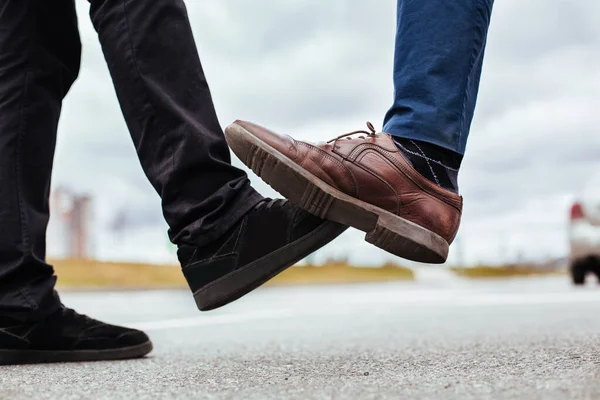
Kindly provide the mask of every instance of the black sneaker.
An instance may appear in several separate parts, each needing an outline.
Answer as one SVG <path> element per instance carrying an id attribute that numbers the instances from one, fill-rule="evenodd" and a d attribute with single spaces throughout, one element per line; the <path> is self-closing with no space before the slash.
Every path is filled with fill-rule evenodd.
<path id="1" fill-rule="evenodd" d="M 223 237 L 206 247 L 198 247 L 187 245 L 179 245 L 178 255 L 184 274 L 193 293 L 198 308 L 203 311 L 211 310 L 227 304 L 243 296 L 339 236 L 348 227 L 321 219 L 282 199 L 273 200 L 267 199 L 260 203 Z"/>
<path id="2" fill-rule="evenodd" d="M 109 325 L 79 314 L 69 308 L 62 308 L 43 321 L 30 324 L 0 327 L 0 365 L 69 362 L 112 360 L 139 358 L 148 354 L 153 348 L 151 341 L 143 332 L 131 329 Z"/>

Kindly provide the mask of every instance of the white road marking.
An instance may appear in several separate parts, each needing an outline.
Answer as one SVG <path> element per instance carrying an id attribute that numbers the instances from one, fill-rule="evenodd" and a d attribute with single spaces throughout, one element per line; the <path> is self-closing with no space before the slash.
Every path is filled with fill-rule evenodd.
<path id="1" fill-rule="evenodd" d="M 396 310 L 416 311 L 420 308 L 439 307 L 468 307 L 524 305 L 552 305 L 586 303 L 600 303 L 600 291 L 529 293 L 483 293 L 448 290 L 398 292 L 397 291 L 360 292 L 360 296 L 353 296 L 347 293 L 338 295 L 296 297 L 293 302 L 287 302 L 279 308 L 261 309 L 261 306 L 268 304 L 272 307 L 275 302 L 262 298 L 249 299 L 244 306 L 247 310 L 233 313 L 213 315 L 207 314 L 192 317 L 133 323 L 126 325 L 147 331 L 241 323 L 262 320 L 273 320 L 303 316 L 321 316 L 350 314 L 360 312 L 369 312 L 375 305 L 380 310 L 385 310 L 387 306 L 394 305 Z M 411 307 L 403 310 L 402 305 Z M 368 310 L 361 310 L 364 306 Z"/>
<path id="2" fill-rule="evenodd" d="M 201 316 L 186 318 L 173 319 L 126 324 L 126 325 L 136 329 L 151 331 L 152 330 L 159 330 L 190 327 L 203 326 L 218 325 L 234 323 L 239 323 L 248 321 L 265 320 L 283 318 L 291 316 L 288 310 L 266 310 L 264 311 L 229 314 L 210 316 Z"/>

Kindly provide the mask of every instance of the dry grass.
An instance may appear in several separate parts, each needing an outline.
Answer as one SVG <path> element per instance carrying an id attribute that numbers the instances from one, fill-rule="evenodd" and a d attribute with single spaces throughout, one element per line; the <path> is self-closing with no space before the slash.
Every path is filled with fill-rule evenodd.
<path id="1" fill-rule="evenodd" d="M 188 287 L 179 267 L 173 266 L 104 262 L 85 260 L 57 260 L 50 263 L 55 266 L 59 288 L 122 288 L 139 289 L 182 288 Z M 272 285 L 297 284 L 328 284 L 366 282 L 376 282 L 398 280 L 413 280 L 413 272 L 409 269 L 386 264 L 382 268 L 360 267 L 354 267 L 343 264 L 331 264 L 324 266 L 312 266 L 292 267 L 269 282 Z"/>
<path id="2" fill-rule="evenodd" d="M 58 284 L 60 288 L 107 289 L 139 289 L 188 288 L 179 267 L 167 265 L 152 265 L 128 263 L 103 262 L 88 260 L 58 260 L 51 262 L 55 267 L 58 277 Z M 293 267 L 269 281 L 268 285 L 319 284 L 334 284 L 407 280 L 414 280 L 413 270 L 391 264 L 387 264 L 379 268 L 351 266 L 343 263 L 332 263 L 324 266 L 305 266 Z M 514 277 L 558 273 L 554 271 L 541 270 L 525 265 L 519 266 L 481 266 L 470 268 L 450 268 L 453 272 L 462 277 L 478 279 Z"/>
<path id="3" fill-rule="evenodd" d="M 350 266 L 346 264 L 330 264 L 322 266 L 312 266 L 292 267 L 269 282 L 272 284 L 324 284 L 347 283 L 372 282 L 378 282 L 404 280 L 413 280 L 414 276 L 413 271 L 407 268 L 388 264 L 378 268 Z"/>
<path id="4" fill-rule="evenodd" d="M 486 278 L 498 278 L 513 277 L 534 276 L 555 274 L 560 273 L 555 270 L 541 269 L 528 265 L 516 265 L 514 266 L 510 265 L 508 266 L 479 266 L 466 268 L 456 267 L 450 268 L 453 272 L 462 277 L 479 279 Z"/>
<path id="5" fill-rule="evenodd" d="M 64 288 L 74 287 L 79 288 L 182 288 L 188 287 L 178 266 L 150 265 L 127 263 L 102 262 L 90 260 L 57 260 L 50 263 L 54 265 L 58 279 L 58 286 Z"/>

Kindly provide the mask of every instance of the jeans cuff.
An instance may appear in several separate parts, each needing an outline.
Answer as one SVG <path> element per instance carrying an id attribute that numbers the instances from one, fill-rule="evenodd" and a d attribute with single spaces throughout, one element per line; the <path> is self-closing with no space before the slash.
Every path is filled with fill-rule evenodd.
<path id="1" fill-rule="evenodd" d="M 449 150 L 459 154 L 464 155 L 465 148 L 465 144 L 458 143 L 455 135 L 448 134 L 440 131 L 438 126 L 412 121 L 408 124 L 403 121 L 399 121 L 392 118 L 383 126 L 383 131 L 395 137 L 420 141 L 433 144 Z"/>
<path id="2" fill-rule="evenodd" d="M 205 246 L 218 239 L 230 230 L 249 212 L 261 201 L 265 198 L 257 192 L 250 184 L 246 184 L 245 188 L 241 189 L 236 197 L 237 197 L 229 206 L 230 212 L 222 218 L 220 223 L 208 233 L 204 233 L 200 236 L 196 237 L 193 244 L 197 246 Z"/>

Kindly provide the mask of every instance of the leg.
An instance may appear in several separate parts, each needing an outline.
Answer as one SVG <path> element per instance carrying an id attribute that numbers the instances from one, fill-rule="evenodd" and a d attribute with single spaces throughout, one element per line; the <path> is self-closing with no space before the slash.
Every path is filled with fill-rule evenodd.
<path id="1" fill-rule="evenodd" d="M 48 199 L 57 125 L 63 98 L 76 78 L 79 70 L 80 46 L 74 0 L 1 0 L 0 5 L 0 129 L 0 247 L 0 365 L 12 364 L 123 359 L 141 357 L 152 350 L 152 343 L 143 332 L 102 323 L 78 314 L 62 305 L 54 289 L 55 279 L 52 267 L 45 263 L 45 232 L 49 214 Z"/>
<path id="2" fill-rule="evenodd" d="M 245 173 L 230 164 L 229 150 L 216 116 L 208 86 L 198 56 L 183 0 L 91 0 L 91 18 L 98 33 L 124 115 L 146 174 L 162 198 L 164 215 L 170 227 L 171 240 L 179 246 L 178 254 L 184 273 L 200 310 L 208 310 L 222 306 L 246 294 L 341 234 L 346 227 L 316 218 L 284 201 L 266 201 L 252 189 Z"/>
<path id="3" fill-rule="evenodd" d="M 91 17 L 100 39 L 122 109 L 145 173 L 161 197 L 164 215 L 170 227 L 170 237 L 173 242 L 200 245 L 211 243 L 229 230 L 262 199 L 251 187 L 245 173 L 231 165 L 229 151 L 216 115 L 192 34 L 183 0 L 91 0 Z"/>
<path id="4" fill-rule="evenodd" d="M 52 313 L 61 305 L 54 288 L 55 279 L 52 267 L 45 263 L 45 236 L 49 213 L 48 201 L 57 127 L 63 98 L 76 78 L 79 70 L 80 44 L 74 7 L 72 0 L 59 0 L 51 2 L 36 0 L 2 0 L 0 6 L 0 223 L 0 317 L 6 316 L 23 321 L 38 320 Z"/>
<path id="5" fill-rule="evenodd" d="M 321 217 L 365 231 L 365 240 L 398 256 L 421 262 L 440 263 L 447 259 L 449 247 L 458 231 L 462 210 L 462 198 L 458 195 L 457 174 L 464 151 L 475 104 L 487 32 L 493 0 L 399 0 L 394 80 L 395 84 L 395 101 L 385 120 L 385 131 L 391 134 L 377 134 L 372 125 L 368 124 L 369 130 L 342 135 L 325 144 L 315 146 L 290 139 L 248 122 L 238 121 L 226 129 L 225 134 L 234 152 L 268 183 L 292 202 Z M 351 138 L 354 133 L 362 133 L 367 136 Z"/>
<path id="6" fill-rule="evenodd" d="M 428 180 L 458 194 L 458 173 L 464 152 L 475 107 L 485 47 L 493 0 L 446 1 L 436 0 L 422 2 L 398 0 L 398 10 L 394 74 L 395 97 L 393 105 L 385 117 L 384 130 L 392 135 L 397 145 L 415 169 Z"/>
<path id="7" fill-rule="evenodd" d="M 394 103 L 385 118 L 384 131 L 396 137 L 416 140 L 433 144 L 462 155 L 465 149 L 476 102 L 489 23 L 494 0 L 436 0 L 420 1 L 398 0 L 397 17 L 397 31 L 394 64 Z"/>

